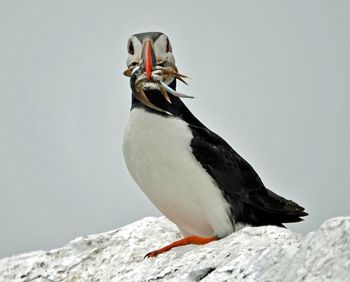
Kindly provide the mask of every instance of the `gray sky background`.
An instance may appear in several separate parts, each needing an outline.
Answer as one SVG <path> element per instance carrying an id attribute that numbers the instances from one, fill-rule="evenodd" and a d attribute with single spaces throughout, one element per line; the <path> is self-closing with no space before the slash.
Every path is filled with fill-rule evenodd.
<path id="1" fill-rule="evenodd" d="M 124 164 L 121 149 L 122 138 L 130 106 L 129 80 L 122 75 L 126 59 L 126 41 L 132 33 L 147 31 L 163 31 L 170 37 L 179 69 L 192 77 L 189 87 L 181 86 L 181 91 L 199 97 L 187 103 L 192 111 L 210 128 L 222 136 L 253 165 L 267 186 L 274 191 L 303 205 L 311 215 L 304 222 L 289 226 L 295 231 L 306 232 L 317 228 L 322 221 L 331 217 L 350 214 L 349 198 L 350 120 L 349 105 L 350 39 L 349 1 L 95 1 L 0 1 L 0 247 L 0 257 L 27 251 L 57 247 L 77 236 L 105 231 L 116 228 L 146 216 L 160 215 L 131 179 Z"/>

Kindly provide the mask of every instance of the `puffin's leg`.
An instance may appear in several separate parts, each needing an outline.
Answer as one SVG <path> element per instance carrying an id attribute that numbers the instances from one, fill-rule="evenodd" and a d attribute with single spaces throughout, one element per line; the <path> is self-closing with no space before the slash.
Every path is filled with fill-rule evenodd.
<path id="1" fill-rule="evenodd" d="M 190 244 L 203 245 L 208 243 L 220 239 L 216 237 L 214 237 L 204 238 L 196 236 L 190 236 L 176 241 L 162 248 L 151 252 L 146 255 L 145 258 L 148 257 L 155 257 L 160 254 L 170 250 L 172 248 L 186 245 Z"/>

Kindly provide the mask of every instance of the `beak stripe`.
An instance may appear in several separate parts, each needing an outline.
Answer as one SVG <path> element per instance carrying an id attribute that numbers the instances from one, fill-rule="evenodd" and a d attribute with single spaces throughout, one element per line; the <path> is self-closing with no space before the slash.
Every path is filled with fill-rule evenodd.
<path id="1" fill-rule="evenodd" d="M 145 68 L 147 81 L 151 79 L 152 65 L 152 56 L 151 49 L 152 47 L 150 41 L 146 41 L 145 46 Z"/>

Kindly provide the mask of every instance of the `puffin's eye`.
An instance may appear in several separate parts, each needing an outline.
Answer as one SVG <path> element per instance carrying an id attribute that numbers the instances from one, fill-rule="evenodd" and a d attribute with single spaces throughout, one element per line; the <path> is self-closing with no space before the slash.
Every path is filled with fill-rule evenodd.
<path id="1" fill-rule="evenodd" d="M 166 52 L 172 52 L 172 47 L 171 47 L 169 39 L 167 39 L 166 50 Z"/>
<path id="2" fill-rule="evenodd" d="M 135 52 L 133 43 L 132 42 L 131 40 L 128 45 L 128 50 L 129 54 L 134 55 Z"/>

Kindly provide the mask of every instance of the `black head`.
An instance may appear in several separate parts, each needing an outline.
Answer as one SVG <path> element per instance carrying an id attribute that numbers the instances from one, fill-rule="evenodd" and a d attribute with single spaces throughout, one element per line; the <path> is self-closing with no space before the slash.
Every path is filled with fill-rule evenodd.
<path id="1" fill-rule="evenodd" d="M 133 93 L 133 105 L 147 106 L 145 108 L 152 111 L 158 108 L 158 112 L 169 112 L 169 101 L 173 101 L 175 97 L 170 98 L 168 94 L 168 100 L 166 100 L 160 90 L 161 89 L 159 81 L 154 81 L 151 75 L 156 68 L 169 67 L 177 69 L 175 65 L 175 59 L 172 52 L 172 48 L 168 36 L 160 32 L 146 32 L 132 35 L 129 39 L 127 45 L 128 54 L 127 61 L 128 70 L 124 72 L 125 75 L 130 76 L 130 83 Z M 163 81 L 173 89 L 176 89 L 176 80 L 170 76 Z M 142 89 L 140 89 L 141 86 L 136 83 L 142 75 L 144 79 L 142 83 Z"/>

